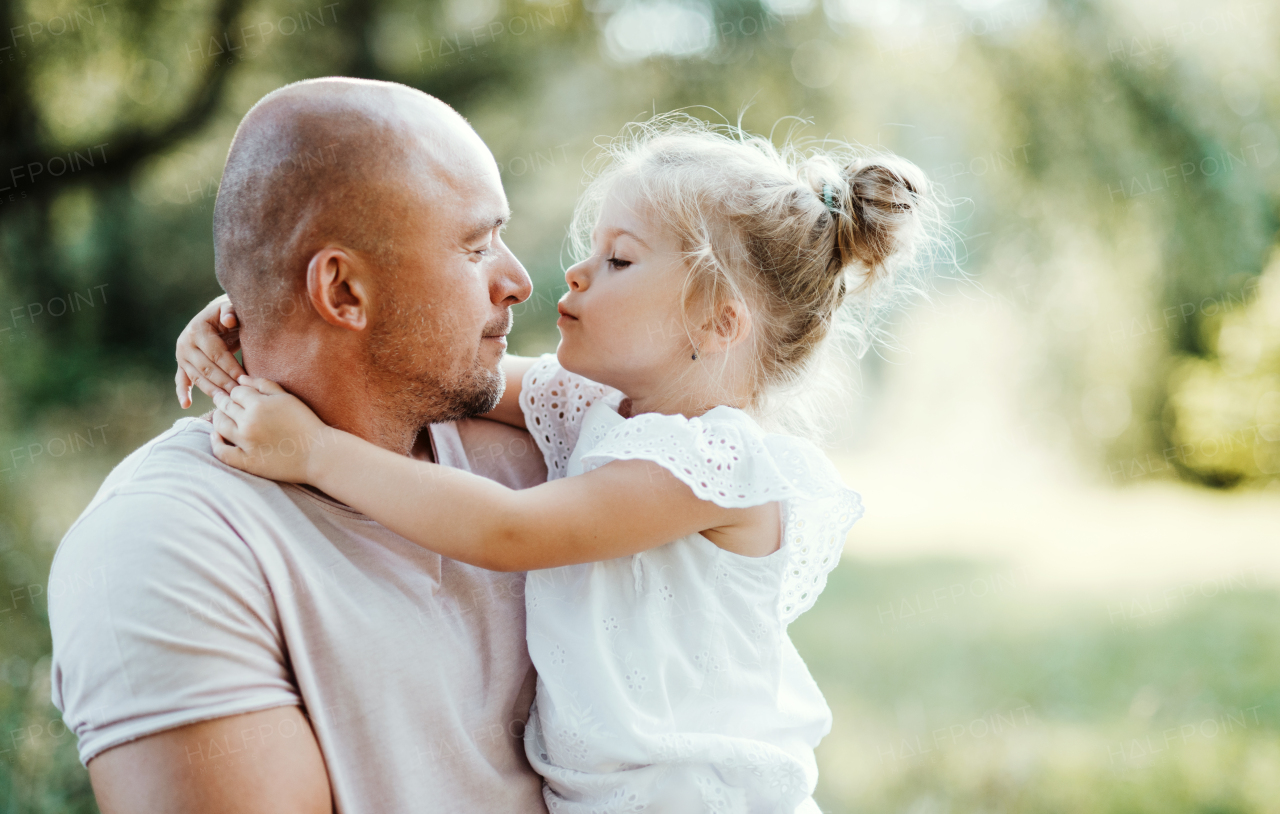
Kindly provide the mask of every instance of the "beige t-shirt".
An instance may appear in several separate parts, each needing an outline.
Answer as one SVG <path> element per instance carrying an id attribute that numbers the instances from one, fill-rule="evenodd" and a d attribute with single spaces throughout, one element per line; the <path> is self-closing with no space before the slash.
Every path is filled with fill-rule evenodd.
<path id="1" fill-rule="evenodd" d="M 197 721 L 287 705 L 303 706 L 324 755 L 338 812 L 544 812 L 539 779 L 526 762 L 521 736 L 535 684 L 525 642 L 523 575 L 489 572 L 436 555 L 307 488 L 264 480 L 225 466 L 211 455 L 208 422 L 189 417 L 130 455 L 116 468 L 62 542 L 54 560 L 48 590 L 53 641 L 52 694 L 68 726 L 77 734 L 83 763 L 118 744 Z M 484 420 L 432 427 L 437 460 L 520 489 L 546 480 L 542 458 L 526 433 Z M 187 753 L 191 771 L 212 770 L 233 751 L 252 755 L 258 732 L 224 741 L 192 744 Z M 290 737 L 294 732 L 267 732 L 260 737 Z"/>

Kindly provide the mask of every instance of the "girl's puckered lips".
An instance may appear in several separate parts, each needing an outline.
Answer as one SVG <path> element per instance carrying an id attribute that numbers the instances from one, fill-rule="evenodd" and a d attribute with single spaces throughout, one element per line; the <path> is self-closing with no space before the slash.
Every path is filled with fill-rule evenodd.
<path id="1" fill-rule="evenodd" d="M 577 317 L 569 312 L 565 307 L 563 303 L 558 303 L 557 308 L 561 316 L 558 322 L 562 320 L 566 321 L 570 320 L 577 321 Z"/>

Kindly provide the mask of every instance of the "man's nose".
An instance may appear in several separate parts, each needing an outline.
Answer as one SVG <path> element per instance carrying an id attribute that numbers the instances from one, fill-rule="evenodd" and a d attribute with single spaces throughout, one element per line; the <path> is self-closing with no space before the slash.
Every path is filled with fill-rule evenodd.
<path id="1" fill-rule="evenodd" d="M 527 300 L 532 292 L 532 282 L 524 267 L 511 251 L 503 246 L 505 256 L 502 263 L 496 264 L 495 278 L 491 285 L 491 294 L 494 304 L 511 306 Z"/>

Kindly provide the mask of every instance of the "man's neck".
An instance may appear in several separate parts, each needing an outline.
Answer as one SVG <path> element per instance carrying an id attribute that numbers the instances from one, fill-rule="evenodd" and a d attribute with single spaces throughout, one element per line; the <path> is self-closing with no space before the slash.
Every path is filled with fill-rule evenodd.
<path id="1" fill-rule="evenodd" d="M 254 376 L 271 379 L 307 404 L 326 424 L 350 433 L 383 448 L 406 455 L 414 453 L 420 429 L 382 395 L 377 384 L 361 372 L 365 369 L 358 360 L 340 358 L 334 354 L 322 354 L 304 341 L 273 343 L 272 353 L 245 353 L 246 369 Z"/>
<path id="2" fill-rule="evenodd" d="M 434 438 L 429 427 L 421 430 L 418 435 L 410 455 L 415 459 L 432 463 L 437 463 L 438 461 Z"/>

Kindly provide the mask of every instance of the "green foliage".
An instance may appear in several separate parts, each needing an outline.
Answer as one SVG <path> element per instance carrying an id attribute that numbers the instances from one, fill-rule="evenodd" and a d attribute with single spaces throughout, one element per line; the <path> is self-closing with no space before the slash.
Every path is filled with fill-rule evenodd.
<path id="1" fill-rule="evenodd" d="M 173 14 L 152 3 L 110 4 L 62 36 L 48 33 L 72 7 L 40 2 L 7 4 L 1 22 L 24 36 L 6 69 L 0 157 L 18 173 L 0 208 L 0 340 L 21 335 L 24 361 L 0 354 L 7 420 L 19 423 L 54 405 L 87 406 L 85 377 L 108 376 L 120 364 L 140 364 L 167 379 L 172 340 L 190 312 L 218 292 L 212 273 L 209 216 L 229 138 L 241 114 L 268 89 L 312 75 L 345 74 L 401 81 L 440 96 L 468 115 L 496 153 L 517 215 L 509 238 L 545 296 L 561 285 L 564 228 L 594 141 L 639 116 L 679 108 L 782 135 L 834 135 L 894 149 L 919 162 L 958 201 L 957 225 L 968 236 L 961 259 L 990 293 L 1008 296 L 1046 324 L 1071 327 L 1044 336 L 1044 354 L 1062 387 L 1050 397 L 1086 453 L 1100 458 L 1161 453 L 1174 443 L 1166 413 L 1173 354 L 1206 355 L 1204 313 L 1157 321 L 1158 337 L 1121 348 L 1106 339 L 1156 315 L 1248 288 L 1275 240 L 1275 67 L 1256 58 L 1275 23 L 1252 6 L 1179 10 L 1143 1 L 936 4 L 925 18 L 865 16 L 854 3 L 709 2 L 709 38 L 687 55 L 619 61 L 619 50 L 658 35 L 610 26 L 625 12 L 567 2 L 384 2 L 335 5 L 211 0 Z M 1124 371 L 1135 418 L 1120 436 L 1098 438 L 1077 417 L 1080 394 L 1117 373 Z M 528 307 L 512 339 L 514 347 L 533 352 L 553 342 L 553 308 Z M 95 306 L 58 317 L 29 311 L 97 290 Z M 73 155 L 96 159 L 55 176 L 53 164 Z"/>
<path id="2" fill-rule="evenodd" d="M 1201 322 L 1202 344 L 1208 351 L 1208 357 L 1182 356 L 1171 373 L 1169 409 L 1176 460 L 1206 482 L 1229 485 L 1244 482 L 1269 482 L 1280 470 L 1280 255 L 1276 256 L 1266 273 L 1249 288 L 1222 302 L 1211 302 L 1214 311 Z"/>

